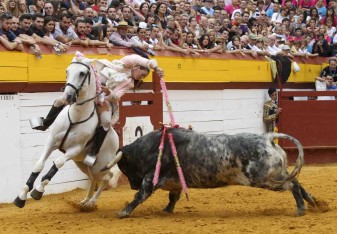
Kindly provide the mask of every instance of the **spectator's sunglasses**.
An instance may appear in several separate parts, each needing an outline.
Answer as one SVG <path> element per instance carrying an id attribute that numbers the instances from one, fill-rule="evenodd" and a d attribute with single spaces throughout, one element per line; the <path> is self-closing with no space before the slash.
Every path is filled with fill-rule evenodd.
<path id="1" fill-rule="evenodd" d="M 152 28 L 158 28 L 160 27 L 156 24 L 152 24 L 152 26 L 151 24 Z"/>

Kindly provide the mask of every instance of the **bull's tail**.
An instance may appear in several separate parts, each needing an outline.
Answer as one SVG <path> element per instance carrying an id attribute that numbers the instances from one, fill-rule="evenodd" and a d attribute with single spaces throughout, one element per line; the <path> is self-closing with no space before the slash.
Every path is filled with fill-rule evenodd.
<path id="1" fill-rule="evenodd" d="M 103 168 L 100 170 L 103 171 L 107 170 L 111 168 L 119 162 L 122 157 L 123 153 L 122 151 L 119 151 L 114 159 L 108 164 Z"/>
<path id="2" fill-rule="evenodd" d="M 281 133 L 268 133 L 269 134 L 266 134 L 267 139 L 271 142 L 275 139 L 287 139 L 291 141 L 297 146 L 299 154 L 295 164 L 294 169 L 288 176 L 287 178 L 281 181 L 276 181 L 270 178 L 268 178 L 274 182 L 274 183 L 283 184 L 294 179 L 297 175 L 298 176 L 304 163 L 304 153 L 302 145 L 297 139 L 289 135 Z"/>

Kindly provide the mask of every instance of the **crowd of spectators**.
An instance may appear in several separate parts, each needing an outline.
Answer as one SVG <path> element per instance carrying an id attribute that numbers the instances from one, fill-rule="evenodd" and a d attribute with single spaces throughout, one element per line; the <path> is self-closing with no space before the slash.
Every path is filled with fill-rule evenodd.
<path id="1" fill-rule="evenodd" d="M 282 54 L 290 57 L 297 56 L 318 56 L 327 57 L 334 56 L 337 51 L 337 36 L 336 32 L 337 20 L 337 0 L 205 0 L 68 0 L 0 0 L 0 42 L 6 49 L 22 51 L 25 43 L 38 58 L 42 58 L 39 45 L 43 44 L 51 47 L 58 54 L 64 53 L 73 45 L 106 47 L 108 49 L 118 46 L 129 47 L 141 54 L 155 56 L 158 50 L 167 50 L 186 55 L 197 57 L 201 54 L 220 53 L 236 53 L 268 56 Z"/>

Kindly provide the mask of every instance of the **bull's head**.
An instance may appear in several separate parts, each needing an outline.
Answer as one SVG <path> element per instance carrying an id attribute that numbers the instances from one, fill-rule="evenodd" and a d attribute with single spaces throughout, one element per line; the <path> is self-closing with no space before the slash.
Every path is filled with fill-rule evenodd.
<path id="1" fill-rule="evenodd" d="M 139 167 L 139 163 L 141 162 L 136 162 L 136 161 L 131 159 L 129 154 L 123 152 L 121 160 L 118 162 L 118 166 L 121 171 L 122 171 L 124 175 L 126 175 L 130 183 L 131 188 L 135 190 L 137 190 L 141 187 L 143 179 L 143 177 L 141 173 L 141 168 Z"/>

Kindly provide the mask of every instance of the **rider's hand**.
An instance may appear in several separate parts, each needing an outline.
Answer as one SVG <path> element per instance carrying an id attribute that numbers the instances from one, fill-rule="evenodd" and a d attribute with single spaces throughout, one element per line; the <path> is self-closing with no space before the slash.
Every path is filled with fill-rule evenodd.
<path id="1" fill-rule="evenodd" d="M 164 76 L 164 70 L 158 67 L 156 68 L 155 69 L 155 70 L 160 78 L 163 78 Z"/>
<path id="2" fill-rule="evenodd" d="M 111 91 L 108 87 L 104 86 L 101 87 L 102 90 L 107 96 L 110 95 Z"/>

